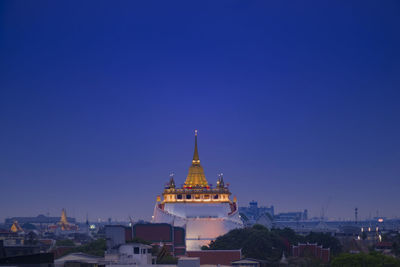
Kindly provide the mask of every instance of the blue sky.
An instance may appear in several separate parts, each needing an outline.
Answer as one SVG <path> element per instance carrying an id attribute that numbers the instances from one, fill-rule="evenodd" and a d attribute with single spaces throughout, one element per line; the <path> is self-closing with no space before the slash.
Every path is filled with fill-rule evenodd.
<path id="1" fill-rule="evenodd" d="M 264 205 L 274 205 L 277 212 L 308 209 L 311 216 L 319 216 L 322 207 L 331 199 L 326 216 L 338 218 L 353 218 L 354 207 L 358 207 L 361 218 L 377 215 L 399 216 L 400 135 L 399 114 L 400 62 L 399 1 L 340 1 L 332 2 L 310 1 L 206 1 L 198 2 L 134 1 L 1 1 L 0 6 L 0 193 L 0 218 L 43 213 L 59 214 L 64 206 L 69 214 L 83 220 L 89 212 L 89 218 L 150 219 L 156 198 L 173 170 L 177 184 L 185 180 L 193 151 L 194 128 L 199 130 L 199 153 L 208 181 L 215 184 L 217 173 L 223 172 L 232 192 L 243 206 L 253 199 Z"/>

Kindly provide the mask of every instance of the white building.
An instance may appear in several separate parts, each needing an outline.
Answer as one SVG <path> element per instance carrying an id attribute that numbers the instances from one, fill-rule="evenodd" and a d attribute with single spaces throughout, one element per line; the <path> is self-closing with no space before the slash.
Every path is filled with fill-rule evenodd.
<path id="1" fill-rule="evenodd" d="M 104 259 L 106 266 L 126 266 L 137 265 L 142 266 L 151 265 L 152 261 L 151 246 L 142 244 L 134 243 L 130 243 L 126 244 L 121 244 L 116 252 L 106 252 Z"/>
<path id="2" fill-rule="evenodd" d="M 193 159 L 185 183 L 182 188 L 176 188 L 173 176 L 163 193 L 163 198 L 157 196 L 157 201 L 154 209 L 153 222 L 160 223 L 167 223 L 186 228 L 186 251 L 198 250 L 204 245 L 208 245 L 211 241 L 233 229 L 243 227 L 243 224 L 239 216 L 236 198 L 230 199 L 231 194 L 227 186 L 225 186 L 222 175 L 218 179 L 216 187 L 212 188 L 208 183 L 205 177 L 203 168 L 200 164 L 197 145 L 197 130 L 195 133 L 195 147 Z"/>

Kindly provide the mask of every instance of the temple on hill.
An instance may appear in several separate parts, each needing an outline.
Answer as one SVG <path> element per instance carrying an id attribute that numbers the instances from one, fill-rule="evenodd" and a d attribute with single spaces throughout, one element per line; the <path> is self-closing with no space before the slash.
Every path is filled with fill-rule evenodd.
<path id="1" fill-rule="evenodd" d="M 236 198 L 230 199 L 231 193 L 228 187 L 225 183 L 222 174 L 218 177 L 216 186 L 212 187 L 207 181 L 203 168 L 200 163 L 197 144 L 197 129 L 195 132 L 195 143 L 193 159 L 185 182 L 182 187 L 176 187 L 173 175 L 163 192 L 162 197 L 158 196 L 153 215 L 153 222 L 160 223 L 169 223 L 175 226 L 185 227 L 186 231 L 186 250 L 199 250 L 203 245 L 207 245 L 219 236 L 224 234 L 233 229 L 243 227 L 243 224 L 239 216 L 237 202 Z"/>

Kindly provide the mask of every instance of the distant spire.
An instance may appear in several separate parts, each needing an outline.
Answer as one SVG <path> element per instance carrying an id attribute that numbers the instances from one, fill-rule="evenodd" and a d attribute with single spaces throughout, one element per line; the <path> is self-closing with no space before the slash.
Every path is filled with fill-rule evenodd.
<path id="1" fill-rule="evenodd" d="M 174 173 L 172 173 L 171 172 L 170 177 L 169 187 L 173 189 L 175 188 Z"/>
<path id="2" fill-rule="evenodd" d="M 193 158 L 193 164 L 198 163 L 200 163 L 198 152 L 197 141 L 197 130 L 195 130 L 195 146 Z"/>

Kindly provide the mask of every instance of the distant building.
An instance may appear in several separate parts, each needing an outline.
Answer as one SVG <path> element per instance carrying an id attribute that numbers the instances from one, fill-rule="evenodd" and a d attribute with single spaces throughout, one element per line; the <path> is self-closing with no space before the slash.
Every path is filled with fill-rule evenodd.
<path id="1" fill-rule="evenodd" d="M 84 253 L 78 252 L 76 253 L 71 253 L 63 256 L 59 258 L 54 261 L 54 265 L 55 267 L 76 266 L 105 266 L 100 264 L 98 264 L 103 262 L 105 258 L 86 254 Z"/>
<path id="2" fill-rule="evenodd" d="M 253 201 L 250 202 L 248 207 L 239 207 L 239 213 L 240 213 L 246 216 L 249 220 L 253 220 L 255 221 L 261 216 L 264 214 L 269 214 L 272 218 L 274 215 L 274 206 L 271 205 L 270 207 L 262 206 L 258 207 L 258 202 L 253 200 Z"/>
<path id="3" fill-rule="evenodd" d="M 137 224 L 133 225 L 132 230 L 133 238 L 139 238 L 149 242 L 155 245 L 161 244 L 167 248 L 167 251 L 176 256 L 180 255 L 184 255 L 186 251 L 185 238 L 185 229 L 181 227 L 175 227 L 170 224 L 162 223 L 151 223 L 143 224 Z"/>
<path id="4" fill-rule="evenodd" d="M 267 228 L 271 228 L 273 223 L 274 210 L 274 206 L 267 207 L 263 206 L 259 207 L 257 202 L 253 200 L 253 201 L 250 202 L 248 207 L 239 207 L 239 212 L 242 220 L 245 226 L 250 226 L 256 224 L 260 224 L 266 226 Z"/>
<path id="5" fill-rule="evenodd" d="M 119 245 L 125 244 L 128 241 L 132 240 L 132 232 L 130 227 L 128 227 L 121 225 L 106 225 L 105 227 L 105 231 L 106 241 L 107 251 L 112 251 L 113 249 L 117 249 Z"/>
<path id="6" fill-rule="evenodd" d="M 308 212 L 306 208 L 303 212 L 292 212 L 280 213 L 274 216 L 274 220 L 277 221 L 303 221 L 308 220 Z"/>
<path id="7" fill-rule="evenodd" d="M 296 246 L 292 246 L 292 256 L 295 257 L 300 257 L 315 258 L 320 260 L 325 263 L 329 262 L 330 258 L 330 248 L 323 248 L 322 245 L 318 246 L 317 243 L 312 244 L 308 243 L 306 244 L 300 243 Z"/>
<path id="8" fill-rule="evenodd" d="M 220 265 L 226 265 L 230 266 L 231 262 L 235 261 L 240 260 L 242 256 L 240 248 L 239 250 L 205 250 L 193 251 L 189 251 L 185 254 L 189 257 L 194 258 L 199 258 L 200 260 L 200 265 L 215 265 L 213 266 Z"/>
<path id="9" fill-rule="evenodd" d="M 141 239 L 150 243 L 153 245 L 160 245 L 165 246 L 168 252 L 175 256 L 184 255 L 186 251 L 185 240 L 185 230 L 181 227 L 175 227 L 169 224 L 163 223 L 158 224 L 148 223 L 137 223 L 130 227 L 119 225 L 105 225 L 105 231 L 107 250 L 109 253 L 114 252 L 120 248 L 118 247 L 131 241 L 135 238 Z"/>
<path id="10" fill-rule="evenodd" d="M 40 225 L 40 224 L 44 225 L 51 224 L 56 224 L 61 221 L 61 217 L 50 217 L 43 215 L 39 215 L 35 217 L 16 217 L 6 218 L 5 221 L 5 225 L 11 225 L 15 222 L 13 221 L 18 221 L 18 223 L 22 225 L 28 223 L 36 225 Z M 76 219 L 71 217 L 67 217 L 67 221 L 73 224 L 77 223 L 76 222 Z"/>
<path id="11" fill-rule="evenodd" d="M 127 244 L 119 245 L 117 250 L 112 252 L 106 252 L 104 259 L 104 262 L 108 265 L 113 265 L 111 266 L 118 265 L 129 265 L 129 266 L 133 265 L 140 266 L 151 265 L 153 262 L 151 251 L 152 246 L 142 244 L 134 243 L 129 243 Z"/>

